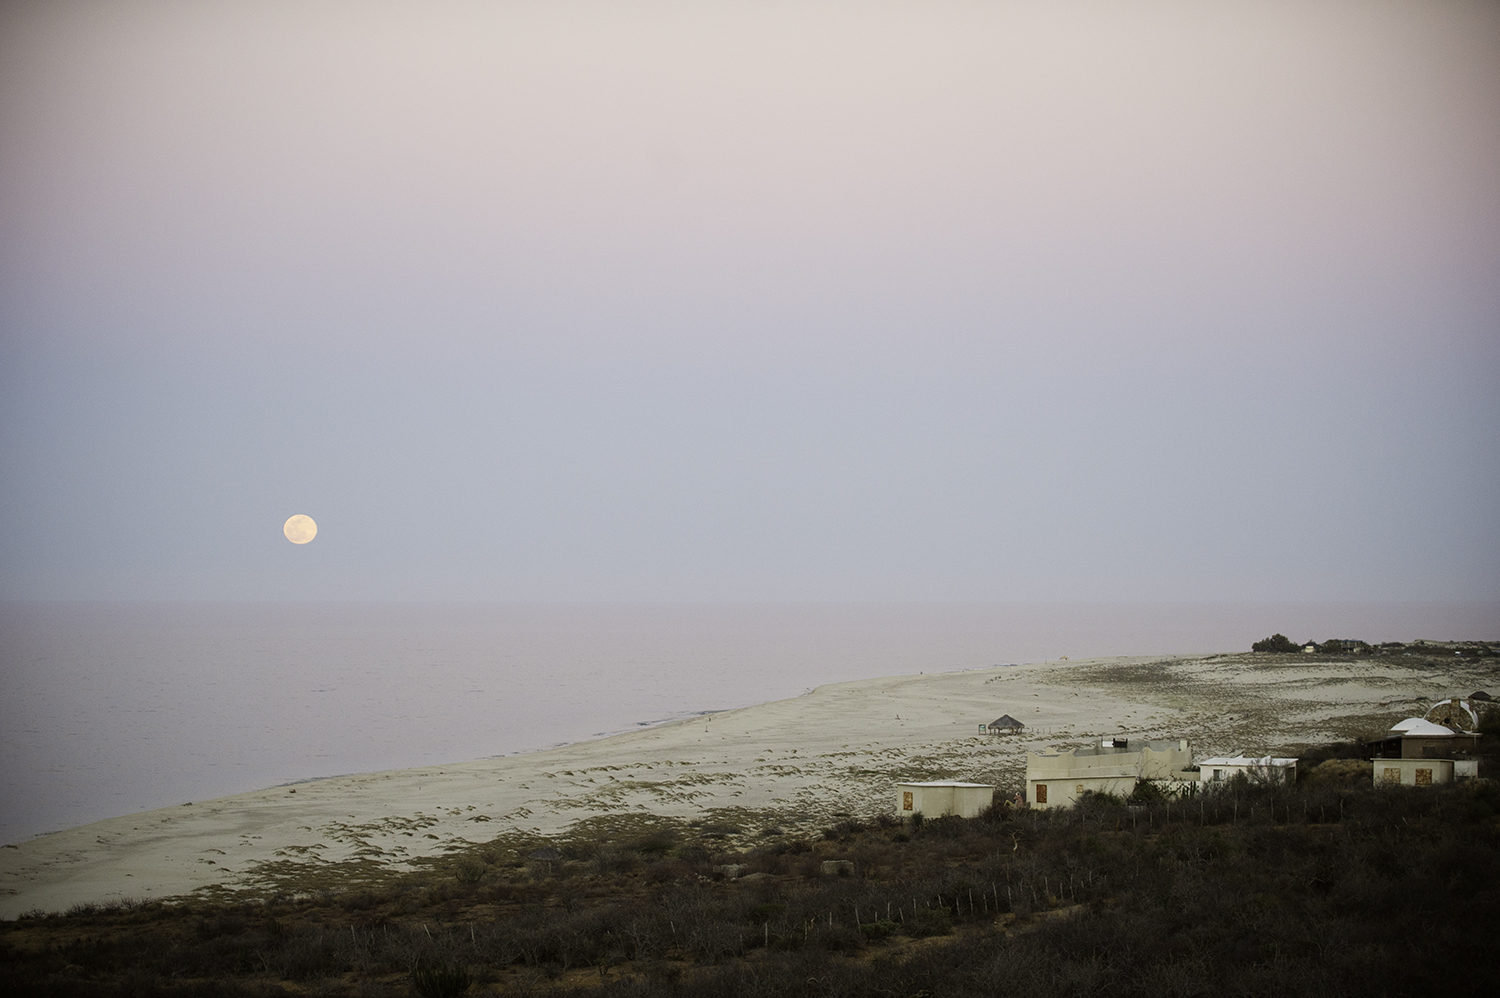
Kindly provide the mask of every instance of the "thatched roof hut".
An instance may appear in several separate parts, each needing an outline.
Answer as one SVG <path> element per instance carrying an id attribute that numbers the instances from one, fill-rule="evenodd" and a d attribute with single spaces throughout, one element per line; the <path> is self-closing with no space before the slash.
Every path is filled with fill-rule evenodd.
<path id="1" fill-rule="evenodd" d="M 1006 714 L 989 723 L 986 728 L 993 734 L 1008 733 L 1016 733 L 1024 729 L 1025 725 L 1010 715 Z"/>

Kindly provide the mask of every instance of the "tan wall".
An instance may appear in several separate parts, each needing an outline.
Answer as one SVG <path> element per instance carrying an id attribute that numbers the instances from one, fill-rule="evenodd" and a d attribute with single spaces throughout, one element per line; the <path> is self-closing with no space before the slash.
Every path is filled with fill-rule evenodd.
<path id="1" fill-rule="evenodd" d="M 912 805 L 907 814 L 920 813 L 929 818 L 952 813 L 953 803 L 953 789 L 945 787 L 924 787 L 916 786 L 903 788 L 903 794 L 908 791 L 913 795 Z"/>
<path id="2" fill-rule="evenodd" d="M 1400 784 L 1410 786 L 1445 784 L 1453 782 L 1454 764 L 1451 760 L 1433 759 L 1388 759 L 1376 758 L 1373 765 L 1373 780 L 1375 786 Z"/>
<path id="3" fill-rule="evenodd" d="M 954 795 L 954 813 L 967 818 L 976 817 L 993 803 L 994 793 L 994 787 L 956 788 Z"/>
<path id="4" fill-rule="evenodd" d="M 1054 807 L 1067 807 L 1072 805 L 1086 792 L 1106 793 L 1128 797 L 1134 790 L 1137 780 L 1133 774 L 1127 777 L 1081 777 L 1075 775 L 1066 779 L 1027 780 L 1027 800 L 1031 806 L 1043 809 Z M 1046 787 L 1045 802 L 1040 799 L 1039 787 Z"/>
<path id="5" fill-rule="evenodd" d="M 918 812 L 929 818 L 953 814 L 965 817 L 976 817 L 993 802 L 994 786 L 970 787 L 928 787 L 912 784 L 898 784 L 896 790 L 896 814 L 901 817 L 909 817 Z"/>
<path id="6" fill-rule="evenodd" d="M 1132 793 L 1138 779 L 1170 780 L 1180 778 L 1182 770 L 1191 764 L 1191 752 L 1186 740 L 1173 740 L 1164 748 L 1154 749 L 1144 745 L 1140 750 L 1095 752 L 1091 750 L 1053 755 L 1038 753 L 1027 753 L 1027 800 L 1031 806 L 1041 808 L 1070 806 L 1085 792 L 1102 792 L 1125 796 Z M 1039 786 L 1047 786 L 1046 801 L 1039 800 Z"/>

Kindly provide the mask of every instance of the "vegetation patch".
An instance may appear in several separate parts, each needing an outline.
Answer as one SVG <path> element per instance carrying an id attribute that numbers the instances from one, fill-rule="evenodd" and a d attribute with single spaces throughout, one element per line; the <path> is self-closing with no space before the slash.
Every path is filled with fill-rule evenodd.
<path id="1" fill-rule="evenodd" d="M 739 996 L 814 993 L 859 996 L 1286 994 L 1323 996 L 1425 994 L 1455 966 L 1483 968 L 1500 927 L 1500 788 L 1488 781 L 1439 788 L 1376 788 L 1348 777 L 1360 746 L 1325 746 L 1296 786 L 1233 780 L 1190 798 L 1091 796 L 1075 808 L 1040 812 L 996 806 L 977 819 L 939 818 L 918 822 L 846 815 L 809 834 L 794 816 L 751 810 L 706 814 L 694 823 L 645 814 L 597 815 L 556 836 L 509 834 L 391 869 L 366 859 L 268 864 L 255 895 L 207 893 L 173 903 L 90 905 L 0 924 L 0 991 L 11 994 L 204 996 L 477 994 Z"/>

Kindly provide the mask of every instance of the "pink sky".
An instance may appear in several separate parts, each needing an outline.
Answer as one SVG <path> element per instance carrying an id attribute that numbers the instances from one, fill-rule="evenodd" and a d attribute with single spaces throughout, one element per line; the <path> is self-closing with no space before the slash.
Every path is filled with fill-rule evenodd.
<path id="1" fill-rule="evenodd" d="M 1466 490 L 1500 484 L 1493 384 L 1500 373 L 1500 8 L 1488 3 L 125 3 L 13 3 L 0 12 L 0 284 L 9 427 L 3 451 L 6 502 L 69 539 L 60 552 L 9 526 L 0 538 L 0 595 L 375 596 L 942 597 L 1500 598 L 1500 536 L 1492 504 L 1390 480 L 1417 468 Z M 312 582 L 254 547 L 263 524 L 339 509 L 308 554 L 338 547 L 340 514 L 370 533 Z M 388 488 L 468 530 L 469 543 L 415 551 L 379 532 L 397 508 L 360 500 L 381 468 L 421 468 Z M 129 524 L 178 496 L 194 527 L 165 550 L 132 538 Z M 1344 476 L 1343 496 L 1232 489 L 1271 464 L 1294 476 Z M 339 443 L 323 463 L 276 454 L 286 433 Z M 201 480 L 208 465 L 240 486 L 225 498 Z M 867 554 L 892 536 L 902 555 L 878 565 Z M 184 439 L 186 423 L 220 427 L 210 441 Z"/>

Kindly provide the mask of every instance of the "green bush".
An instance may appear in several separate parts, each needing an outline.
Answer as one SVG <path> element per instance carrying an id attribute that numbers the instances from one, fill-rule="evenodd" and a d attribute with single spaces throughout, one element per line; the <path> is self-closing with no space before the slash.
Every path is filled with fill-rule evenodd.
<path id="1" fill-rule="evenodd" d="M 650 857 L 659 857 L 667 855 L 676 844 L 674 836 L 664 832 L 654 832 L 638 839 L 633 843 L 633 847 L 637 852 Z"/>
<path id="2" fill-rule="evenodd" d="M 1300 650 L 1298 646 L 1281 633 L 1277 633 L 1269 637 L 1252 643 L 1252 652 L 1296 652 Z"/>
<path id="3" fill-rule="evenodd" d="M 455 864 L 454 873 L 457 880 L 464 884 L 477 884 L 484 878 L 487 868 L 482 860 L 472 856 L 462 858 Z"/>
<path id="4" fill-rule="evenodd" d="M 1163 790 L 1157 781 L 1146 779 L 1138 779 L 1129 797 L 1130 801 L 1137 803 L 1158 803 L 1169 798 Z"/>

